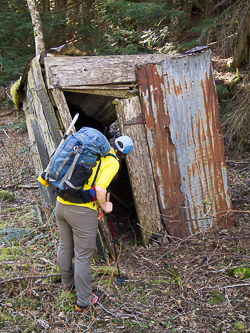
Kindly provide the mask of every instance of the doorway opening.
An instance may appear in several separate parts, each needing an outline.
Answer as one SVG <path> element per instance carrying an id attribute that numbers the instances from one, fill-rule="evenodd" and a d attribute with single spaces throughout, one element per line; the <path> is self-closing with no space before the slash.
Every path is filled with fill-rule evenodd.
<path id="1" fill-rule="evenodd" d="M 115 105 L 111 103 L 114 101 L 114 97 L 82 93 L 69 92 L 65 91 L 64 93 L 72 119 L 76 113 L 79 113 L 79 117 L 75 125 L 77 131 L 83 126 L 95 128 L 104 134 L 109 140 L 113 137 L 117 137 L 121 135 L 117 120 Z M 110 215 L 116 239 L 122 241 L 122 243 L 132 246 L 142 242 L 141 237 L 140 229 L 138 225 L 138 221 L 127 167 L 126 162 L 124 159 L 119 170 L 118 176 L 114 178 L 109 187 L 111 191 L 111 200 L 113 203 L 113 211 Z"/>

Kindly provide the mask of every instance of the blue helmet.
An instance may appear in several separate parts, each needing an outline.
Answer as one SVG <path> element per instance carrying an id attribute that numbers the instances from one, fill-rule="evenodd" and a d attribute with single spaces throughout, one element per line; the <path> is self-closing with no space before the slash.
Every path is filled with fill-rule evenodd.
<path id="1" fill-rule="evenodd" d="M 133 143 L 132 139 L 128 136 L 124 135 L 125 136 L 121 136 L 115 139 L 115 143 L 118 150 L 125 154 L 127 154 L 131 151 L 133 147 Z"/>

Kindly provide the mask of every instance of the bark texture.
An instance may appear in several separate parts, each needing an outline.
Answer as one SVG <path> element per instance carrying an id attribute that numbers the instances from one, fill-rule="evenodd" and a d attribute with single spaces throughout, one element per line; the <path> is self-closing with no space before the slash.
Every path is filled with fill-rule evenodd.
<path id="1" fill-rule="evenodd" d="M 241 67 L 249 63 L 250 59 L 250 13 L 249 9 L 250 5 L 248 5 L 247 11 L 247 15 L 246 15 L 238 34 L 237 37 L 235 45 L 235 49 L 234 60 L 232 66 L 232 67 L 237 68 Z"/>
<path id="2" fill-rule="evenodd" d="M 33 26 L 35 42 L 35 47 L 36 55 L 40 54 L 41 52 L 45 51 L 45 45 L 43 31 L 40 15 L 38 10 L 37 7 L 35 0 L 27 0 L 27 3 L 31 17 Z"/>

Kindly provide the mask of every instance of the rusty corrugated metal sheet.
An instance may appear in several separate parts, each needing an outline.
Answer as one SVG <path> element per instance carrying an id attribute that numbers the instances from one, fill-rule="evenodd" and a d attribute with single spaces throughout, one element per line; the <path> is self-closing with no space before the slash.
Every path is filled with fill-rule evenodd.
<path id="1" fill-rule="evenodd" d="M 210 58 L 210 50 L 201 53 L 168 59 L 158 64 L 147 64 L 138 68 L 137 73 L 142 106 L 146 121 L 146 131 L 148 139 L 163 220 L 169 232 L 174 235 L 182 237 L 190 233 L 195 233 L 203 230 L 211 225 L 234 225 L 234 218 L 232 214 L 227 212 L 231 210 L 230 193 L 224 154 L 224 145 L 219 116 L 216 92 Z"/>

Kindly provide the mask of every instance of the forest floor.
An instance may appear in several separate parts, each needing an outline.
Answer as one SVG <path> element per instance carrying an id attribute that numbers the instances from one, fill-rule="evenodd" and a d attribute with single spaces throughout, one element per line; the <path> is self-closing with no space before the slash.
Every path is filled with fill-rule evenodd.
<path id="1" fill-rule="evenodd" d="M 228 228 L 212 227 L 195 235 L 169 243 L 165 233 L 160 239 L 151 242 L 147 248 L 141 245 L 135 220 L 128 217 L 126 210 L 111 214 L 115 234 L 120 245 L 119 264 L 124 280 L 124 284 L 117 284 L 117 270 L 109 276 L 105 270 L 99 275 L 96 267 L 116 266 L 114 262 L 107 263 L 99 262 L 98 257 L 93 258 L 92 266 L 93 286 L 100 296 L 100 305 L 90 308 L 84 315 L 74 312 L 76 293 L 68 294 L 63 291 L 60 281 L 56 259 L 58 235 L 53 210 L 41 206 L 39 191 L 36 183 L 27 131 L 21 131 L 25 126 L 24 118 L 13 113 L 6 115 L 8 108 L 1 103 L 0 116 L 0 142 L 1 146 L 0 171 L 0 180 L 1 188 L 8 192 L 0 192 L 0 263 L 1 267 L 0 294 L 0 332 L 76 332 L 227 332 L 250 332 L 250 211 L 249 207 L 250 191 L 250 155 L 233 160 L 226 157 L 233 209 L 235 213 L 236 226 Z M 221 79 L 222 74 L 218 70 L 219 64 L 215 70 L 215 77 Z"/>

